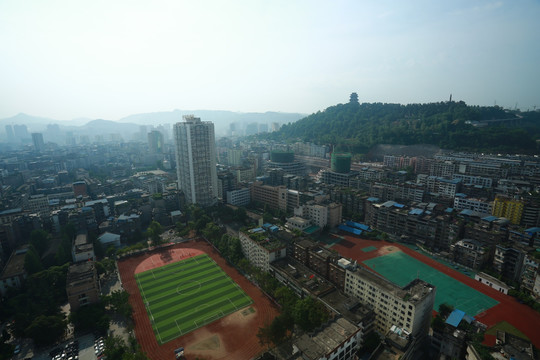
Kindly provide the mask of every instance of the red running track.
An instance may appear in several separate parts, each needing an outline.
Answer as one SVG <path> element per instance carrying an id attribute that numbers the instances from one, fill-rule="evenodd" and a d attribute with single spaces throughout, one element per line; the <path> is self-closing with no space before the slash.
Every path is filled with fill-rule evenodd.
<path id="1" fill-rule="evenodd" d="M 540 314 L 531 308 L 524 304 L 520 304 L 515 298 L 502 293 L 432 259 L 413 250 L 399 243 L 392 243 L 384 241 L 368 240 L 345 235 L 340 243 L 333 245 L 332 248 L 345 257 L 357 260 L 359 264 L 366 260 L 383 255 L 388 252 L 388 247 L 395 247 L 410 256 L 465 284 L 498 301 L 497 305 L 476 316 L 476 319 L 489 327 L 491 327 L 502 321 L 506 321 L 525 334 L 531 341 L 535 347 L 540 348 Z M 370 246 L 377 247 L 378 251 L 364 252 L 361 249 Z"/>
<path id="2" fill-rule="evenodd" d="M 133 317 L 137 341 L 150 359 L 155 360 L 161 360 L 174 359 L 174 349 L 181 346 L 185 348 L 185 355 L 187 359 L 195 358 L 212 360 L 223 359 L 251 359 L 265 350 L 259 343 L 256 335 L 258 328 L 267 325 L 280 313 L 273 304 L 263 293 L 234 268 L 228 264 L 211 245 L 204 240 L 198 239 L 167 247 L 155 249 L 143 254 L 118 261 L 118 266 L 124 289 L 130 294 L 129 301 L 133 308 Z M 250 306 L 256 311 L 252 314 L 244 317 L 239 311 L 162 345 L 159 345 L 155 336 L 142 299 L 134 277 L 135 273 L 181 260 L 201 253 L 207 253 L 255 302 Z"/>

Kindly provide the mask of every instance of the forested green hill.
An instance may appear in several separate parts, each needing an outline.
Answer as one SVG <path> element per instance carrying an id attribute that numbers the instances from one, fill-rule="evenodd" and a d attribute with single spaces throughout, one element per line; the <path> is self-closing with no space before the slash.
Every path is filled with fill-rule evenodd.
<path id="1" fill-rule="evenodd" d="M 308 116 L 296 122 L 285 125 L 277 132 L 268 134 L 269 138 L 277 140 L 288 140 L 299 139 L 320 144 L 335 144 L 338 150 L 344 150 L 356 153 L 365 153 L 375 144 L 397 144 L 401 145 L 424 144 L 432 144 L 446 149 L 506 153 L 536 153 L 538 149 L 536 140 L 540 138 L 540 112 L 529 112 L 509 111 L 497 106 L 490 107 L 470 106 L 461 101 L 403 105 L 399 104 L 371 103 L 359 103 L 354 92 L 347 104 L 339 104 Z M 489 121 L 507 119 L 509 121 Z"/>

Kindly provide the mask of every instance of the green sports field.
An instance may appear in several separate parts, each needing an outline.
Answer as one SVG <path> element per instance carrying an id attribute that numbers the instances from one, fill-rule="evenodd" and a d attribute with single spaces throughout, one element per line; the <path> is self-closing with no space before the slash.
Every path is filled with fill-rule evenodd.
<path id="1" fill-rule="evenodd" d="M 497 301 L 486 295 L 421 262 L 400 251 L 363 261 L 362 262 L 387 279 L 400 286 L 404 286 L 417 277 L 427 282 L 436 286 L 436 293 L 434 309 L 438 310 L 440 304 L 445 303 L 449 304 L 460 310 L 465 311 L 468 315 L 474 316 L 498 304 Z"/>
<path id="2" fill-rule="evenodd" d="M 143 298 L 156 338 L 160 344 L 167 342 L 225 316 L 252 303 L 252 300 L 208 255 L 204 254 L 137 274 L 135 276 L 139 290 Z"/>

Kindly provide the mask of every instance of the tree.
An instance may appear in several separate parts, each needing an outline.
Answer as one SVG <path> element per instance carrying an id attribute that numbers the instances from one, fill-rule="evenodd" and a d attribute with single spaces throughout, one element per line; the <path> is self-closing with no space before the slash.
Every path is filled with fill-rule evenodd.
<path id="1" fill-rule="evenodd" d="M 130 295 L 124 290 L 113 291 L 110 295 L 105 296 L 104 299 L 105 303 L 110 306 L 112 310 L 121 315 L 127 318 L 131 318 L 132 314 L 132 308 L 128 300 Z"/>
<path id="2" fill-rule="evenodd" d="M 34 319 L 25 332 L 28 336 L 33 339 L 36 344 L 41 346 L 53 344 L 55 342 L 61 339 L 65 333 L 67 328 L 67 323 L 63 315 L 57 315 L 49 316 L 41 315 Z"/>
<path id="3" fill-rule="evenodd" d="M 322 324 L 328 320 L 328 314 L 325 309 L 323 305 L 316 301 L 309 296 L 305 298 L 296 302 L 294 309 L 292 314 L 295 322 L 302 330 L 306 331 L 310 331 L 314 329 Z"/>
<path id="4" fill-rule="evenodd" d="M 244 258 L 244 256 L 241 245 L 240 239 L 236 237 L 231 237 L 229 238 L 228 247 L 228 254 L 230 261 L 234 264 L 238 264 L 239 261 Z"/>
<path id="5" fill-rule="evenodd" d="M 214 243 L 216 242 L 216 241 L 219 237 L 222 231 L 221 230 L 214 222 L 208 222 L 205 226 L 205 227 L 202 231 L 203 236 L 210 241 Z"/>
<path id="6" fill-rule="evenodd" d="M 61 242 L 59 247 L 56 253 L 56 265 L 62 265 L 72 260 L 71 249 L 73 240 L 76 234 L 76 229 L 73 223 L 70 222 L 61 228 Z"/>
<path id="7" fill-rule="evenodd" d="M 278 288 L 275 292 L 275 297 L 277 301 L 281 304 L 284 309 L 284 310 L 291 309 L 293 308 L 295 304 L 299 299 L 297 295 L 295 294 L 293 290 L 286 286 L 283 286 Z"/>
<path id="8" fill-rule="evenodd" d="M 243 207 L 238 207 L 234 212 L 234 220 L 240 222 L 245 223 L 245 221 L 247 217 L 247 213 L 245 208 Z"/>
<path id="9" fill-rule="evenodd" d="M 448 318 L 447 317 L 454 309 L 451 305 L 444 303 L 443 303 L 439 305 L 439 315 L 444 319 Z"/>
<path id="10" fill-rule="evenodd" d="M 275 346 L 279 344 L 286 339 L 288 330 L 291 328 L 293 323 L 288 318 L 287 320 L 287 315 L 282 314 L 276 317 L 270 324 L 263 327 L 258 330 L 257 336 L 261 345 L 270 345 L 272 342 Z"/>
<path id="11" fill-rule="evenodd" d="M 267 325 L 259 328 L 257 333 L 256 336 L 258 337 L 260 345 L 264 346 L 266 345 L 270 346 L 272 342 L 271 337 L 271 333 L 270 326 L 269 324 Z"/>
<path id="12" fill-rule="evenodd" d="M 48 249 L 51 241 L 50 234 L 43 230 L 33 230 L 30 235 L 30 243 L 35 249 L 39 255 L 41 257 Z"/>
<path id="13" fill-rule="evenodd" d="M 193 228 L 198 234 L 202 231 L 201 230 L 205 228 L 208 223 L 212 221 L 212 219 L 207 215 L 205 214 L 203 215 L 195 221 L 193 223 Z"/>
<path id="14" fill-rule="evenodd" d="M 372 353 L 377 347 L 380 344 L 381 340 L 379 336 L 375 331 L 371 331 L 364 337 L 363 341 L 362 346 L 359 350 L 359 355 L 361 354 Z"/>
<path id="15" fill-rule="evenodd" d="M 153 246 L 159 245 L 161 242 L 161 235 L 163 231 L 163 227 L 158 222 L 154 221 L 152 221 L 147 230 L 147 233 L 152 242 Z"/>
<path id="16" fill-rule="evenodd" d="M 108 336 L 105 341 L 105 349 L 104 354 L 107 358 L 111 359 L 126 360 L 148 360 L 148 358 L 141 350 L 135 339 L 132 337 L 129 338 L 129 344 L 126 344 L 122 338 L 118 336 Z"/>
<path id="17" fill-rule="evenodd" d="M 105 253 L 105 248 L 103 244 L 96 238 L 93 242 L 94 250 L 95 254 L 98 259 L 102 259 L 104 257 Z"/>
<path id="18" fill-rule="evenodd" d="M 0 360 L 5 360 L 10 359 L 12 358 L 15 346 L 12 344 L 2 341 L 1 343 L 0 341 Z"/>
<path id="19" fill-rule="evenodd" d="M 77 310 L 72 312 L 69 317 L 70 322 L 74 324 L 77 331 L 89 331 L 96 330 L 101 333 L 105 333 L 109 327 L 110 319 L 105 312 L 105 308 L 104 303 L 100 302 L 92 304 L 81 307 Z"/>
<path id="20" fill-rule="evenodd" d="M 33 274 L 43 270 L 43 268 L 40 257 L 33 245 L 30 245 L 24 259 L 24 267 L 28 274 Z"/>

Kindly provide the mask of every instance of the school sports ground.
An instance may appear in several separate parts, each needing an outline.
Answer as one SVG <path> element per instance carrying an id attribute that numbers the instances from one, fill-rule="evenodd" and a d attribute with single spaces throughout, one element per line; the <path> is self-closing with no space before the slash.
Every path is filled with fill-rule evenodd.
<path id="1" fill-rule="evenodd" d="M 540 347 L 540 314 L 524 304 L 518 303 L 515 298 L 501 293 L 486 285 L 480 283 L 473 278 L 455 270 L 417 252 L 402 244 L 376 240 L 368 240 L 346 235 L 338 235 L 324 241 L 325 247 L 335 250 L 342 256 L 356 260 L 358 264 L 368 268 L 398 285 L 403 286 L 417 277 L 436 286 L 436 296 L 434 310 L 438 309 L 439 304 L 446 303 L 464 311 L 486 325 L 490 328 L 504 321 L 510 324 L 527 336 L 536 347 Z M 486 335 L 486 343 L 493 345 L 495 340 Z"/>
<path id="2" fill-rule="evenodd" d="M 238 285 L 231 280 L 208 255 L 202 254 L 134 275 L 142 296 L 156 336 L 160 344 L 167 342 L 241 309 L 253 302 Z"/>
<path id="3" fill-rule="evenodd" d="M 198 239 L 178 244 L 165 246 L 134 256 L 119 260 L 118 265 L 123 287 L 131 295 L 129 300 L 134 310 L 133 314 L 136 339 L 151 360 L 174 359 L 174 350 L 180 347 L 184 347 L 186 358 L 223 359 L 252 359 L 264 350 L 256 336 L 259 327 L 269 324 L 278 314 L 278 310 L 263 293 L 235 269 L 228 264 L 211 245 L 204 240 Z"/>

